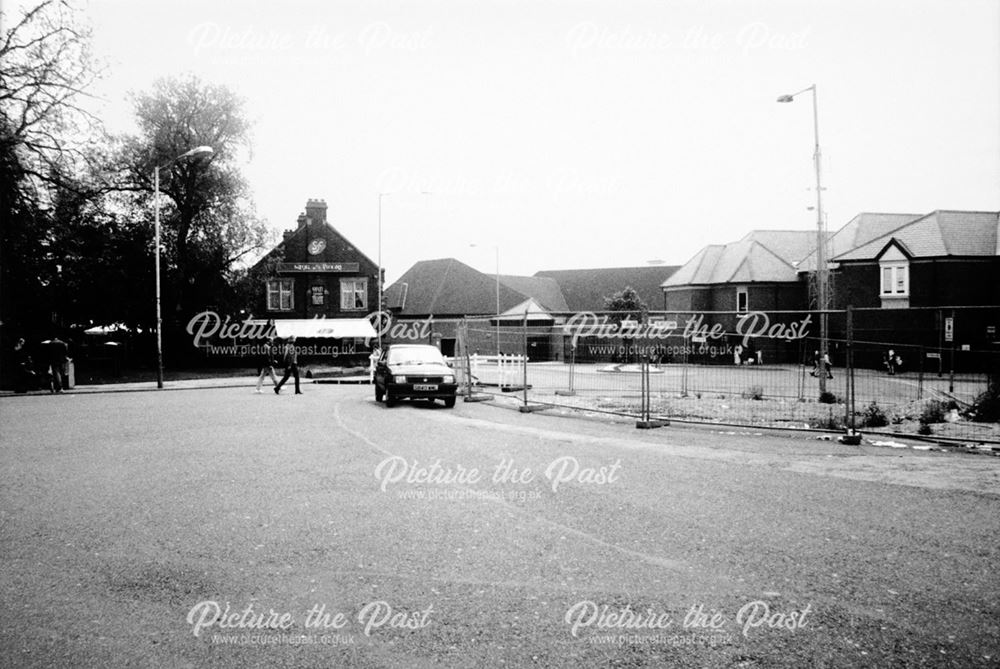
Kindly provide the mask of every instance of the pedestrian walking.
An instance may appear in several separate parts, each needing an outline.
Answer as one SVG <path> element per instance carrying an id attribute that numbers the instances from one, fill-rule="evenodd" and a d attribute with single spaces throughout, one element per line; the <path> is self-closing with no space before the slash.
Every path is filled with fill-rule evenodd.
<path id="1" fill-rule="evenodd" d="M 895 375 L 896 369 L 896 361 L 895 363 L 897 357 L 893 349 L 889 349 L 885 359 L 884 364 L 886 368 L 889 375 Z"/>
<path id="2" fill-rule="evenodd" d="M 822 355 L 824 369 L 828 379 L 833 379 L 832 370 L 832 366 L 828 351 Z"/>
<path id="3" fill-rule="evenodd" d="M 259 395 L 262 391 L 262 384 L 265 376 L 270 375 L 274 387 L 278 386 L 278 381 L 274 369 L 277 364 L 277 357 L 278 349 L 273 337 L 269 337 L 263 347 L 259 359 L 258 377 L 255 392 Z"/>
<path id="4" fill-rule="evenodd" d="M 814 350 L 813 361 L 813 368 L 810 373 L 811 376 L 816 377 L 819 375 L 821 366 L 821 359 L 820 355 L 819 350 Z"/>
<path id="5" fill-rule="evenodd" d="M 65 368 L 68 362 L 68 345 L 56 335 L 48 342 L 49 369 L 51 377 L 50 393 L 61 393 L 64 389 L 64 378 Z"/>
<path id="6" fill-rule="evenodd" d="M 31 357 L 28 353 L 24 338 L 19 338 L 15 344 L 14 349 L 14 360 L 16 377 L 15 382 L 15 393 L 24 393 L 36 386 L 36 376 Z"/>
<path id="7" fill-rule="evenodd" d="M 294 376 L 295 386 L 295 394 L 302 394 L 300 390 L 300 380 L 297 362 L 297 349 L 295 345 L 296 337 L 290 335 L 284 349 L 283 362 L 285 369 L 283 377 L 277 384 L 274 389 L 275 394 L 279 394 L 282 386 L 289 378 L 290 376 Z"/>

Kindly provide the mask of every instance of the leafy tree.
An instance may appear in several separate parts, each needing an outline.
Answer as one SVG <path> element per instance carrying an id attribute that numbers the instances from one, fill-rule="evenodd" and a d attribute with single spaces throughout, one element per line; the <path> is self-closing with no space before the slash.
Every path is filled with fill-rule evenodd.
<path id="1" fill-rule="evenodd" d="M 243 102 L 226 86 L 206 83 L 191 75 L 159 80 L 150 91 L 134 97 L 140 135 L 124 139 L 124 160 L 131 168 L 130 180 L 135 194 L 131 205 L 138 217 L 153 221 L 154 168 L 160 166 L 161 217 L 164 274 L 163 300 L 165 325 L 181 329 L 191 315 L 207 308 L 225 310 L 239 294 L 232 288 L 242 274 L 242 263 L 253 253 L 267 246 L 272 236 L 254 209 L 247 182 L 238 168 L 239 158 L 249 146 L 250 124 L 243 110 Z M 213 153 L 179 160 L 179 156 L 200 145 L 211 146 Z"/>
<path id="2" fill-rule="evenodd" d="M 605 310 L 611 312 L 610 319 L 619 324 L 624 320 L 630 320 L 644 322 L 648 313 L 648 307 L 645 303 L 630 286 L 626 286 L 622 291 L 616 293 L 610 297 L 605 297 Z"/>
<path id="3" fill-rule="evenodd" d="M 619 325 L 626 320 L 644 323 L 648 312 L 648 307 L 645 303 L 629 285 L 622 290 L 609 297 L 605 297 L 605 310 L 610 312 L 609 320 Z M 622 346 L 630 346 L 634 348 L 635 339 L 622 336 L 621 341 Z M 616 358 L 626 361 L 634 358 L 638 360 L 638 355 L 628 354 L 624 356 L 617 355 Z"/>

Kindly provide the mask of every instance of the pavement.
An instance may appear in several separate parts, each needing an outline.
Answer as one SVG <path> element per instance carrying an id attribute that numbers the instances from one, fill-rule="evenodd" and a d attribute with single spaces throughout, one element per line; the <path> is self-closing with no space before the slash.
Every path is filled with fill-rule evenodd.
<path id="1" fill-rule="evenodd" d="M 253 381 L 234 379 L 229 386 L 176 388 L 192 392 L 75 392 L 52 397 L 20 396 L 0 400 L 0 594 L 0 666 L 21 667 L 526 667 L 996 667 L 1000 658 L 1000 545 L 1000 460 L 947 453 L 840 444 L 807 435 L 683 426 L 641 431 L 619 420 L 519 413 L 513 403 L 403 404 L 390 409 L 374 402 L 370 386 L 306 384 L 301 395 L 252 392 Z"/>
<path id="2" fill-rule="evenodd" d="M 164 381 L 163 388 L 158 388 L 156 381 L 144 382 L 114 383 L 75 385 L 71 390 L 62 391 L 66 394 L 83 394 L 150 391 L 161 390 L 185 390 L 231 388 L 256 388 L 256 377 L 216 377 L 207 378 Z M 299 384 L 369 384 L 369 375 L 358 376 L 318 376 L 311 379 L 301 378 Z M 0 391 L 0 397 L 51 395 L 50 391 L 33 391 L 19 395 L 9 390 Z M 270 391 L 272 387 L 270 380 L 266 379 L 262 389 Z M 294 380 L 290 379 L 285 385 L 294 384 Z"/>

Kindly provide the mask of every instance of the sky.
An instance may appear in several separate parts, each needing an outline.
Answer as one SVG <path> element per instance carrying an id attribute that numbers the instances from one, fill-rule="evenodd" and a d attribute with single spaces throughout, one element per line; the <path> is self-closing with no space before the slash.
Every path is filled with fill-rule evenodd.
<path id="1" fill-rule="evenodd" d="M 308 198 L 326 199 L 332 225 L 375 261 L 380 255 L 390 283 L 418 260 L 453 257 L 490 273 L 525 274 L 551 269 L 682 264 L 706 244 L 735 241 L 754 229 L 816 229 L 813 94 L 806 90 L 790 104 L 777 104 L 778 96 L 816 86 L 824 210 L 831 231 L 863 211 L 925 214 L 935 209 L 1000 210 L 1000 3 L 994 0 L 818 1 L 467 0 L 238 2 L 234 0 L 90 0 L 86 10 L 94 27 L 94 51 L 108 63 L 108 75 L 95 89 L 107 127 L 127 131 L 133 126 L 129 92 L 149 90 L 156 78 L 190 72 L 238 92 L 253 123 L 252 150 L 244 165 L 258 211 L 276 232 L 293 227 Z"/>

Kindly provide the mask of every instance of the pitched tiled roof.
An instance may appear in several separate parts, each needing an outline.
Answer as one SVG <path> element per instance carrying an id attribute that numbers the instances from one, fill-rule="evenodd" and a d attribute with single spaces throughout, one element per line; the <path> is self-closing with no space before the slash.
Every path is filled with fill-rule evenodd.
<path id="1" fill-rule="evenodd" d="M 847 252 L 837 255 L 832 259 L 838 262 L 847 261 L 874 260 L 892 239 L 896 239 L 913 257 L 978 256 L 1000 256 L 1000 212 L 982 212 L 937 210 Z"/>
<path id="2" fill-rule="evenodd" d="M 496 276 L 484 274 L 453 258 L 418 261 L 398 280 L 385 290 L 385 298 L 390 309 L 399 309 L 402 316 L 418 316 L 458 317 L 467 315 L 496 313 Z M 508 286 L 501 279 L 500 292 L 500 310 L 504 311 L 522 303 L 530 297 Z"/>
<path id="3" fill-rule="evenodd" d="M 606 268 L 575 270 L 546 270 L 537 272 L 534 277 L 546 277 L 554 280 L 559 286 L 569 311 L 600 311 L 605 309 L 605 298 L 620 292 L 627 287 L 631 287 L 650 309 L 663 309 L 663 297 L 660 284 L 678 270 L 678 266 L 652 265 L 650 266 Z"/>
<path id="4" fill-rule="evenodd" d="M 538 305 L 549 311 L 569 311 L 568 306 L 558 283 L 552 278 L 536 276 L 522 276 L 500 275 L 501 286 L 506 286 L 517 291 L 522 294 L 534 299 Z"/>
<path id="5" fill-rule="evenodd" d="M 704 248 L 661 285 L 665 288 L 737 282 L 741 283 L 760 282 L 797 282 L 795 264 L 814 250 L 816 233 L 811 231 L 752 231 L 739 241 L 724 245 L 711 245 Z"/>
<path id="6" fill-rule="evenodd" d="M 837 231 L 830 236 L 827 246 L 827 256 L 828 260 L 840 254 L 846 253 L 907 224 L 921 217 L 917 214 L 873 213 L 864 212 L 859 214 Z M 799 262 L 797 268 L 799 272 L 812 272 L 815 268 L 815 250 Z"/>

